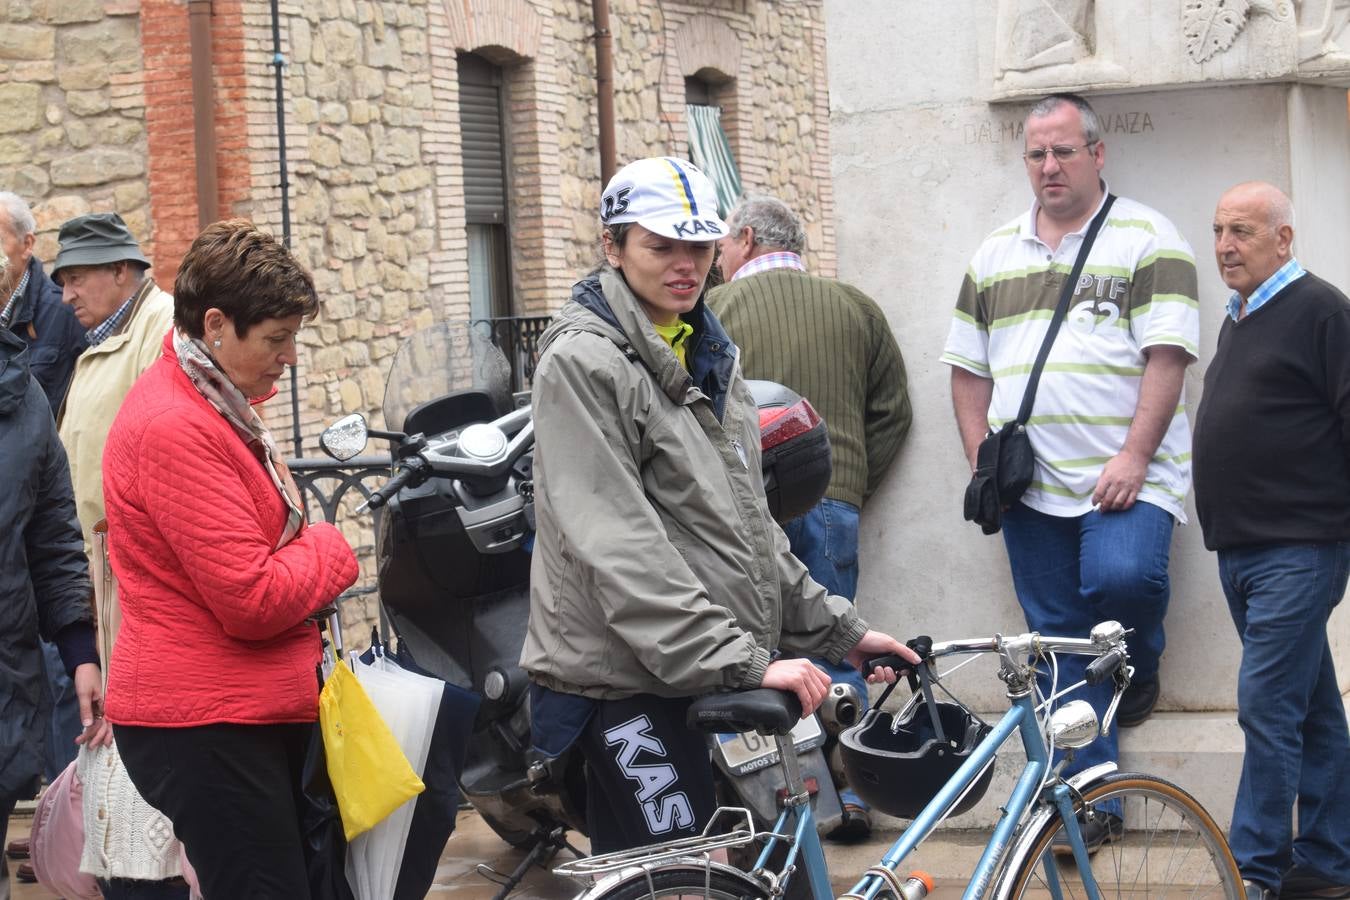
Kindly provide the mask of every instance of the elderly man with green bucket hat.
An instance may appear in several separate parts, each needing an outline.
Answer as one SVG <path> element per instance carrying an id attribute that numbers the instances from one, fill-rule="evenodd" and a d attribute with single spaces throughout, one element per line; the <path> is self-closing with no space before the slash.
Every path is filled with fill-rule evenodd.
<path id="1" fill-rule="evenodd" d="M 71 306 L 80 323 L 87 329 L 88 348 L 78 358 L 67 395 L 57 418 L 60 436 L 69 456 L 78 514 L 84 535 L 86 554 L 92 550 L 91 530 L 104 515 L 101 462 L 104 442 L 123 399 L 141 373 L 161 355 L 163 341 L 172 324 L 173 300 L 146 274 L 151 265 L 121 217 L 114 213 L 94 213 L 70 219 L 59 230 L 59 251 L 50 275 L 63 290 L 63 301 Z"/>

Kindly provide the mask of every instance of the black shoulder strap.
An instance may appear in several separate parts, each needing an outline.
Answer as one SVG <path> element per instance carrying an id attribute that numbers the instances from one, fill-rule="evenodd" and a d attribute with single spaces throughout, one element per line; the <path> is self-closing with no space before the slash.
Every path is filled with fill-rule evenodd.
<path id="1" fill-rule="evenodd" d="M 1101 208 L 1091 222 L 1081 244 L 1071 271 L 1062 288 L 1059 300 L 1029 377 L 1016 421 L 1018 425 L 1024 425 L 1030 417 L 1040 375 L 1058 331 L 1065 317 L 1078 280 L 1096 237 L 1115 199 L 1115 195 L 1108 194 Z"/>

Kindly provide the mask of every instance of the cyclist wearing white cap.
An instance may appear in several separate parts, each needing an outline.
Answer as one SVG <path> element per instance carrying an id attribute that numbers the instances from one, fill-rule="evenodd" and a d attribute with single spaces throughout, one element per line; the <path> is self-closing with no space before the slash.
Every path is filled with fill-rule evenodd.
<path id="1" fill-rule="evenodd" d="M 828 594 L 789 551 L 787 540 L 768 512 L 761 478 L 757 411 L 740 373 L 737 349 L 703 301 L 717 239 L 727 234 L 710 180 L 687 161 L 654 157 L 630 163 L 612 178 L 600 198 L 605 265 L 579 283 L 543 338 L 534 384 L 536 546 L 533 557 L 531 614 L 521 664 L 531 674 L 535 745 L 550 756 L 577 742 L 587 761 L 590 838 L 597 853 L 700 832 L 715 807 L 711 765 L 703 736 L 684 726 L 685 709 L 693 697 L 721 690 L 769 687 L 793 691 L 810 714 L 827 694 L 830 678 L 805 658 L 775 658 L 778 650 L 861 665 L 866 658 L 892 653 L 914 656 L 890 636 L 869 630 L 848 601 Z"/>

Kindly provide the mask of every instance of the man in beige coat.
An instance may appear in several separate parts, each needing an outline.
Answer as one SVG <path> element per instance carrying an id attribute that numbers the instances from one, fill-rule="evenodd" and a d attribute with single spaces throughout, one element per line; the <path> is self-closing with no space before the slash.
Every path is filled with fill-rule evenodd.
<path id="1" fill-rule="evenodd" d="M 50 276 L 63 289 L 63 301 L 73 307 L 76 317 L 88 331 L 89 348 L 78 357 L 67 395 L 57 418 L 60 437 L 68 453 L 79 518 L 84 533 L 86 554 L 91 553 L 91 531 L 104 514 L 101 462 L 104 442 L 124 397 L 141 373 L 161 356 L 163 339 L 172 325 L 173 299 L 146 275 L 150 265 L 122 219 L 116 213 L 95 213 L 68 220 L 59 231 L 60 248 Z"/>

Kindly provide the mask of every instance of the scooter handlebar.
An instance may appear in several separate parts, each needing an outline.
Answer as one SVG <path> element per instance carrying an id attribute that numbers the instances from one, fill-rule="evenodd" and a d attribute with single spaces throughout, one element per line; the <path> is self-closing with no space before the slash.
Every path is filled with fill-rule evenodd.
<path id="1" fill-rule="evenodd" d="M 411 483 L 420 483 L 425 479 L 427 472 L 427 467 L 424 461 L 416 457 L 407 459 L 405 466 L 380 487 L 373 492 L 358 511 L 366 509 L 377 509 L 383 506 L 405 486 Z"/>

